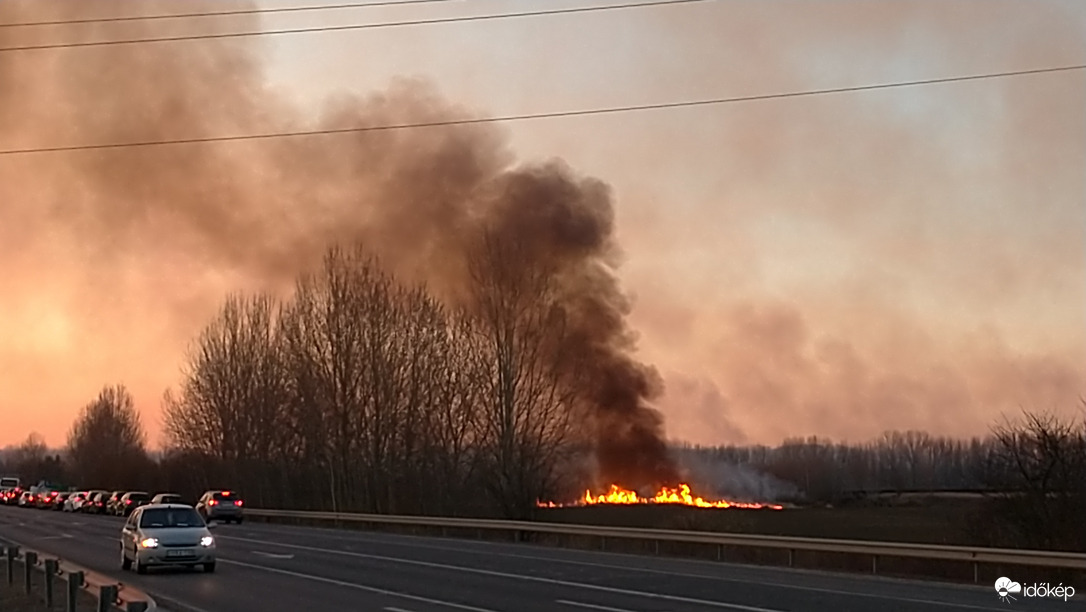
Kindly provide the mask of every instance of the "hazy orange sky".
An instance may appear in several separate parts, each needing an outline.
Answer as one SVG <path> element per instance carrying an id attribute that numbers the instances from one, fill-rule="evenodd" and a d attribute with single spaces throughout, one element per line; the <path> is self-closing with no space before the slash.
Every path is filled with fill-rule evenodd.
<path id="1" fill-rule="evenodd" d="M 620 273 L 634 300 L 641 359 L 658 366 L 669 388 L 660 405 L 671 437 L 702 443 L 765 442 L 803 434 L 862 440 L 888 429 L 922 429 L 945 435 L 981 435 L 998 416 L 1029 406 L 1076 414 L 1086 380 L 1086 71 L 716 106 L 505 124 L 496 131 L 507 152 L 526 162 L 557 157 L 613 186 L 625 262 Z M 400 113 L 397 80 L 415 78 L 448 103 L 482 116 L 764 94 L 1086 63 L 1086 4 L 1075 1 L 788 2 L 736 0 L 599 13 L 244 39 L 0 53 L 0 149 L 185 137 L 188 124 L 202 135 L 249 133 L 336 119 L 350 125 L 352 96 L 367 97 L 367 117 Z M 59 445 L 78 410 L 105 384 L 123 382 L 133 390 L 153 441 L 159 428 L 159 397 L 176 381 L 184 350 L 229 290 L 276 286 L 293 263 L 291 245 L 336 222 L 321 196 L 347 174 L 332 172 L 295 193 L 281 189 L 288 143 L 255 142 L 179 152 L 63 153 L 0 156 L 0 445 L 17 442 L 34 430 Z M 399 20 L 595 4 L 587 0 L 466 0 L 439 5 L 267 16 L 266 28 Z M 260 27 L 245 17 L 215 20 L 0 31 L 0 45 Z M 72 14 L 73 2 L 18 0 L 0 4 L 0 22 L 191 10 L 192 3 L 111 1 Z M 282 244 L 252 246 L 253 235 Z"/>

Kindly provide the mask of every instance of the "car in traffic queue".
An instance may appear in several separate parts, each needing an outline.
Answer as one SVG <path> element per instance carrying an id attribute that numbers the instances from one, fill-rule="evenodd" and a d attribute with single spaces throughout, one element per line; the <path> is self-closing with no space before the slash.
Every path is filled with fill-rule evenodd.
<path id="1" fill-rule="evenodd" d="M 243 523 L 243 500 L 238 497 L 235 492 L 228 490 L 209 490 L 202 495 L 195 508 L 206 521 L 221 521 L 227 523 L 233 522 L 239 524 Z"/>
<path id="2" fill-rule="evenodd" d="M 62 510 L 66 512 L 77 512 L 80 506 L 86 499 L 88 492 L 86 491 L 78 491 L 70 494 L 63 504 Z"/>
<path id="3" fill-rule="evenodd" d="M 0 503 L 7 505 L 16 505 L 22 493 L 22 489 L 17 488 L 13 489 L 10 489 L 0 492 Z"/>
<path id="4" fill-rule="evenodd" d="M 184 503 L 181 496 L 179 494 L 171 493 L 157 493 L 151 500 L 150 504 L 180 504 Z"/>
<path id="5" fill-rule="evenodd" d="M 109 495 L 109 492 L 102 490 L 93 490 L 88 492 L 87 499 L 79 506 L 79 511 L 83 513 L 94 514 L 104 514 Z"/>
<path id="6" fill-rule="evenodd" d="M 202 567 L 205 572 L 214 572 L 216 567 L 216 545 L 209 526 L 192 506 L 181 504 L 148 504 L 135 509 L 129 517 L 122 530 L 120 541 L 121 565 L 124 570 L 135 569 L 136 573 L 144 574 L 150 567 L 169 566 Z"/>
<path id="7" fill-rule="evenodd" d="M 32 507 L 35 505 L 36 497 L 35 493 L 31 491 L 23 491 L 18 499 L 17 504 L 20 507 Z"/>
<path id="8" fill-rule="evenodd" d="M 130 491 L 122 496 L 118 501 L 115 512 L 119 516 L 128 516 L 139 507 L 143 505 L 147 505 L 150 500 L 150 494 L 140 491 Z"/>
<path id="9" fill-rule="evenodd" d="M 67 501 L 73 493 L 70 492 L 59 492 L 52 496 L 50 502 L 49 509 L 56 511 L 62 511 L 64 508 Z"/>
<path id="10" fill-rule="evenodd" d="M 40 490 L 36 495 L 34 508 L 43 509 L 52 509 L 54 506 L 56 498 L 59 496 L 60 492 L 56 490 Z"/>
<path id="11" fill-rule="evenodd" d="M 22 492 L 21 483 L 21 479 L 13 476 L 0 477 L 0 503 L 7 505 L 14 505 L 17 501 Z"/>
<path id="12" fill-rule="evenodd" d="M 117 506 L 126 491 L 122 490 L 114 490 L 109 496 L 105 503 L 104 510 L 104 514 L 117 515 Z"/>

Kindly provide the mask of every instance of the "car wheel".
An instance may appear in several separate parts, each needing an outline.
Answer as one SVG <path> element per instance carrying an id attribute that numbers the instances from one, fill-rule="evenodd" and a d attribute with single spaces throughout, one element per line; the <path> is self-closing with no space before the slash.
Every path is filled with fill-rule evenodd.
<path id="1" fill-rule="evenodd" d="M 137 552 L 135 556 L 134 563 L 135 569 L 137 574 L 147 574 L 147 567 L 141 563 Z"/>
<path id="2" fill-rule="evenodd" d="M 243 517 L 239 517 L 235 519 L 235 523 L 240 525 L 243 521 Z"/>
<path id="3" fill-rule="evenodd" d="M 132 561 L 128 557 L 122 547 L 121 555 L 122 559 L 121 560 L 121 566 L 122 570 L 127 571 L 131 569 L 132 565 Z"/>
<path id="4" fill-rule="evenodd" d="M 203 563 L 203 569 L 205 573 L 214 573 L 216 568 L 216 562 Z"/>

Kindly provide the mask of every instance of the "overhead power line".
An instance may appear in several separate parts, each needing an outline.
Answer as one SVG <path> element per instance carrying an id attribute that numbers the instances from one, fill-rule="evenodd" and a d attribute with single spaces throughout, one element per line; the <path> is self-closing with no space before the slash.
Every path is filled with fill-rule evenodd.
<path id="1" fill-rule="evenodd" d="M 705 106 L 876 90 L 1020 76 L 1086 70 L 1086 64 L 1047 68 L 960 76 L 857 86 L 756 95 L 598 108 L 433 121 L 285 132 L 140 141 L 135 142 L 91 144 L 0 150 L 0 156 L 60 152 L 208 143 L 304 137 L 451 126 L 510 122 L 554 118 L 562 118 Z"/>
<path id="2" fill-rule="evenodd" d="M 648 0 L 642 2 L 529 11 L 395 21 L 374 23 L 319 26 L 300 28 L 238 32 L 166 36 L 132 39 L 38 44 L 0 48 L 0 52 L 7 52 L 154 43 L 267 36 L 342 31 L 380 29 L 398 27 L 484 21 L 573 14 L 713 2 L 717 0 Z"/>
<path id="3" fill-rule="evenodd" d="M 186 13 L 160 14 L 140 16 L 123 16 L 88 18 L 64 20 L 6 23 L 0 23 L 0 28 L 50 26 L 159 20 L 191 18 L 215 17 L 306 12 L 318 12 L 375 7 L 404 6 L 426 4 L 445 4 L 453 2 L 463 2 L 463 0 L 384 0 L 382 1 L 358 2 L 327 5 L 292 7 L 279 7 Z"/>

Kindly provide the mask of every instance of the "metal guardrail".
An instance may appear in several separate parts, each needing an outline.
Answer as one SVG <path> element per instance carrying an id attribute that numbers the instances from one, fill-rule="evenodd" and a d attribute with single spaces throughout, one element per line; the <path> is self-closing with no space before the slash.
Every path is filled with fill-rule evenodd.
<path id="1" fill-rule="evenodd" d="M 675 542 L 717 545 L 717 560 L 722 558 L 724 546 L 779 549 L 788 551 L 788 565 L 793 567 L 795 552 L 803 551 L 853 554 L 871 556 L 873 573 L 878 573 L 879 557 L 912 558 L 967 562 L 973 565 L 974 582 L 979 582 L 979 567 L 981 563 L 1053 568 L 1086 571 L 1086 554 L 1075 553 L 926 544 L 741 534 L 731 533 L 619 527 L 525 521 L 457 518 L 257 509 L 246 509 L 247 516 L 269 519 L 299 519 L 464 529 L 513 532 L 518 542 L 524 533 L 540 533 L 649 541 L 655 542 L 658 549 L 659 542 Z"/>
<path id="2" fill-rule="evenodd" d="M 20 579 L 27 595 L 34 594 L 34 573 L 40 571 L 43 575 L 43 606 L 50 611 L 57 601 L 63 598 L 66 612 L 77 612 L 82 609 L 78 605 L 81 591 L 90 594 L 96 601 L 96 612 L 153 612 L 159 609 L 150 596 L 135 588 L 113 580 L 56 557 L 16 544 L 3 547 L 7 585 L 14 586 L 17 573 L 15 567 L 18 562 L 24 567 Z"/>

